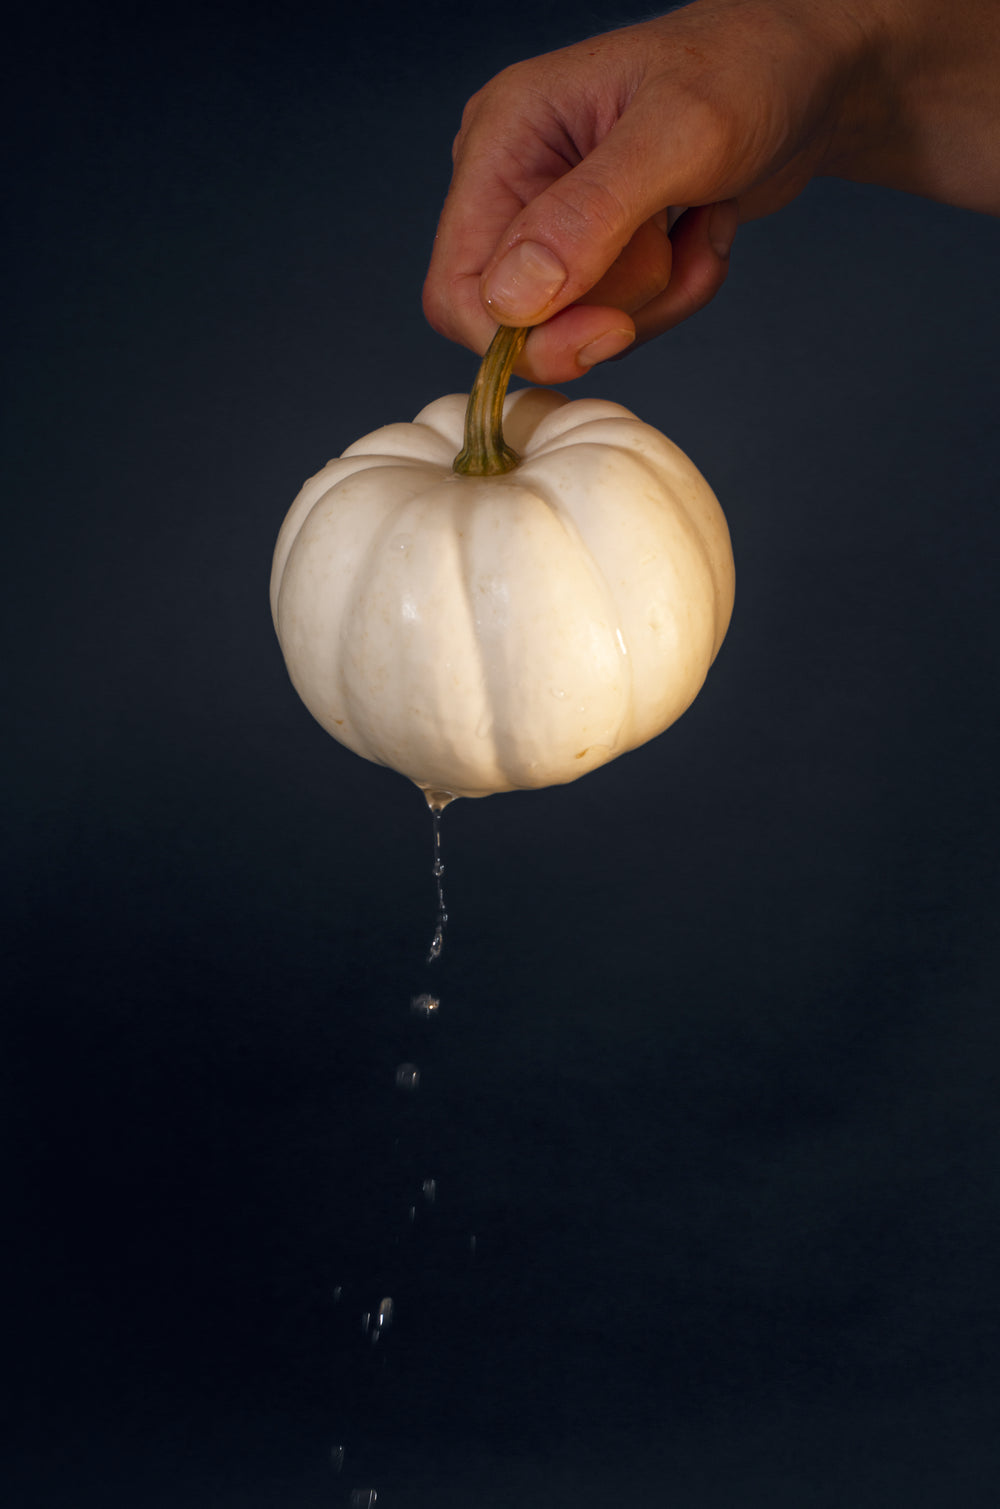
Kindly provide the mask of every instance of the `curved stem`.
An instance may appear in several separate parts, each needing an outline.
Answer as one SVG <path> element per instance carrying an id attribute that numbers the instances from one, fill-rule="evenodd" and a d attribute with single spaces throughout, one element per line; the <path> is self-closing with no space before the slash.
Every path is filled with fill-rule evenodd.
<path id="1" fill-rule="evenodd" d="M 466 414 L 464 447 L 453 463 L 454 472 L 466 476 L 494 476 L 508 472 L 518 465 L 520 458 L 504 441 L 502 427 L 503 404 L 513 366 L 525 342 L 528 328 L 500 326 L 483 358 L 469 398 Z"/>

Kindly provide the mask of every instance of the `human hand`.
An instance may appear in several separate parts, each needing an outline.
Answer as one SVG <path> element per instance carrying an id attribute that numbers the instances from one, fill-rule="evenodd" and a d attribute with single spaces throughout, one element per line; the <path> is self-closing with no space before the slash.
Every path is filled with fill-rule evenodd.
<path id="1" fill-rule="evenodd" d="M 983 99 L 995 100 L 994 75 L 975 58 L 997 59 L 994 0 L 967 0 L 932 25 L 934 5 L 922 0 L 874 0 L 830 6 L 827 0 L 699 0 L 653 21 L 612 32 L 506 69 L 470 99 L 454 148 L 454 171 L 424 290 L 425 313 L 436 330 L 480 353 L 499 323 L 534 326 L 516 370 L 536 382 L 566 382 L 598 362 L 665 331 L 708 303 L 726 280 L 729 248 L 738 223 L 784 206 L 819 172 L 838 172 L 972 203 L 933 178 L 931 153 L 907 146 L 918 137 L 904 111 L 907 93 L 903 56 L 924 87 L 930 57 L 961 57 L 962 67 L 948 63 L 953 117 L 968 76 L 978 67 Z M 669 232 L 667 212 L 686 205 Z"/>

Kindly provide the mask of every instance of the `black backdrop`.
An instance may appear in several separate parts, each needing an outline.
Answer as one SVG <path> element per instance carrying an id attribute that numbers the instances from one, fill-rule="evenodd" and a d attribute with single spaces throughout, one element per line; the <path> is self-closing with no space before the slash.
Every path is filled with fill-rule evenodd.
<path id="1" fill-rule="evenodd" d="M 723 296 L 688 326 L 578 385 L 626 403 L 689 450 L 724 501 L 737 555 L 737 607 L 728 643 L 694 709 L 656 743 L 568 788 L 457 804 L 443 820 L 451 926 L 440 964 L 423 963 L 433 916 L 428 815 L 403 779 L 351 757 L 313 725 L 286 681 L 265 603 L 272 538 L 301 480 L 359 435 L 470 384 L 475 361 L 423 325 L 419 291 L 463 100 L 504 63 L 633 18 L 618 8 L 374 4 L 346 17 L 337 6 L 37 7 L 8 32 L 13 123 L 5 410 L 6 1002 L 3 1012 L 7 1381 L 2 1498 L 17 1509 L 72 1503 L 111 1509 L 318 1509 L 374 1486 L 380 1508 L 532 1506 L 984 1506 L 996 1502 L 1000 1237 L 996 677 L 998 222 L 877 190 L 822 182 L 779 217 L 741 229 Z M 392 1294 L 396 1321 L 377 1346 L 362 1338 L 360 1316 Z M 431 988 L 442 1000 L 435 1022 L 409 1016 L 410 997 Z M 394 1088 L 401 1061 L 422 1069 L 416 1094 Z"/>

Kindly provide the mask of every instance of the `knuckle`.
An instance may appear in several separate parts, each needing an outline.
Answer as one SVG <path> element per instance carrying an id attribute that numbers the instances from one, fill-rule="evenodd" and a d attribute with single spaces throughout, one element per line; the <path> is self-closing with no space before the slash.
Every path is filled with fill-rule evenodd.
<path id="1" fill-rule="evenodd" d="M 681 86 L 675 86 L 672 114 L 673 149 L 686 165 L 686 177 L 704 188 L 700 202 L 728 197 L 758 165 L 765 165 L 779 148 L 783 134 L 777 106 L 763 89 L 754 98 L 740 100 L 738 109 L 714 79 L 699 77 L 686 79 Z"/>
<path id="2" fill-rule="evenodd" d="M 422 305 L 424 316 L 433 329 L 445 336 L 451 336 L 451 310 L 449 302 L 444 294 L 439 280 L 433 273 L 429 273 L 424 283 L 422 291 Z"/>
<path id="3" fill-rule="evenodd" d="M 537 90 L 533 83 L 536 59 L 510 64 L 485 82 L 467 101 L 462 112 L 460 126 L 453 145 L 453 158 L 457 159 L 468 137 L 472 134 L 502 132 L 512 120 L 516 120 L 537 95 Z"/>
<path id="4" fill-rule="evenodd" d="M 463 109 L 458 133 L 456 134 L 454 146 L 456 150 L 473 125 L 482 105 L 485 90 L 481 89 L 472 95 L 466 103 Z"/>

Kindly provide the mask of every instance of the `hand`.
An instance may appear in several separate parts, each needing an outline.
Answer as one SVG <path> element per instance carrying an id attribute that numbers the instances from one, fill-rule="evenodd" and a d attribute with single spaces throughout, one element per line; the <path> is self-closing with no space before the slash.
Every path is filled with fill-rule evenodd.
<path id="1" fill-rule="evenodd" d="M 935 150 L 944 117 L 961 143 L 1000 121 L 995 84 L 1000 56 L 1000 7 L 992 0 L 957 0 L 941 20 L 932 0 L 862 0 L 833 6 L 826 0 L 699 0 L 684 9 L 516 65 L 499 74 L 468 102 L 454 150 L 454 176 L 442 215 L 424 293 L 425 313 L 436 330 L 482 353 L 498 323 L 535 326 L 516 370 L 536 382 L 566 382 L 595 364 L 670 328 L 706 304 L 723 284 L 737 224 L 787 205 L 818 172 L 865 178 L 985 209 L 1000 201 L 1000 178 L 984 138 L 972 169 L 949 133 L 950 155 Z M 941 65 L 942 87 L 928 91 L 930 64 Z"/>

